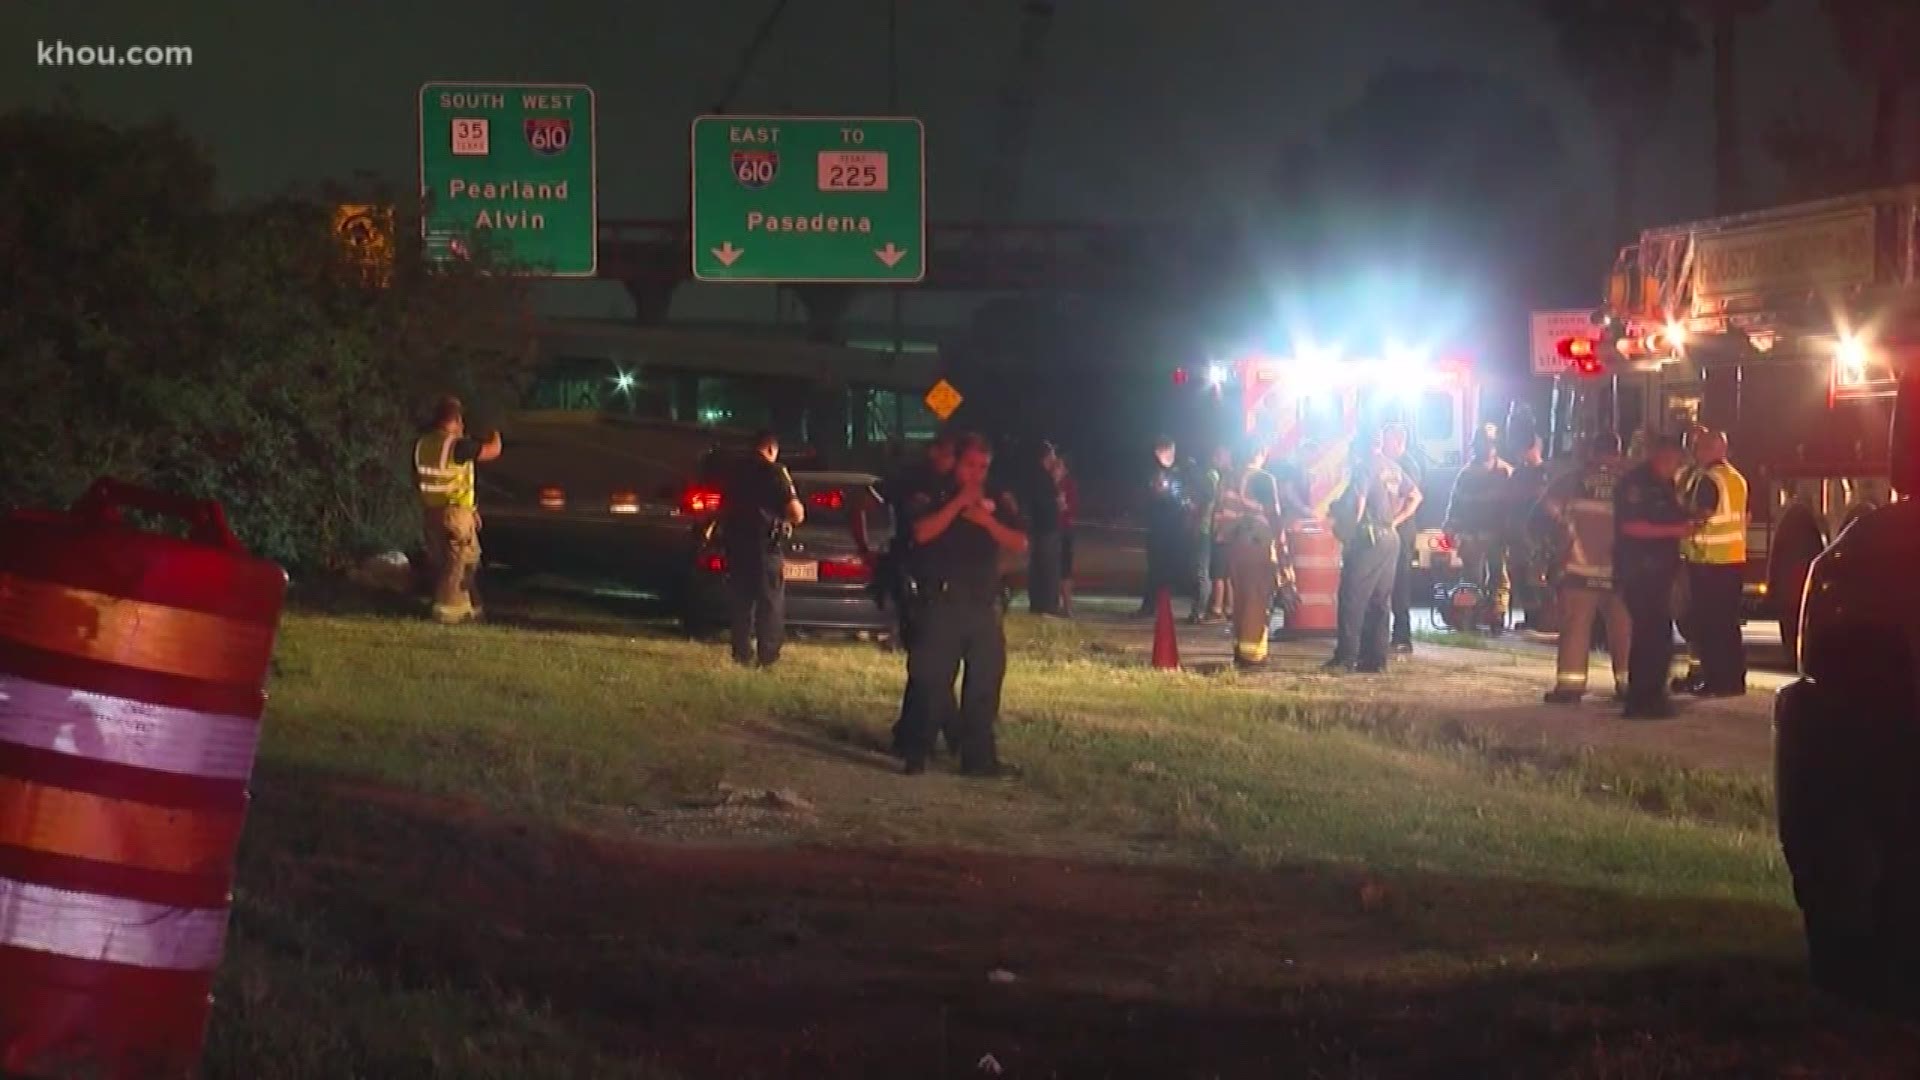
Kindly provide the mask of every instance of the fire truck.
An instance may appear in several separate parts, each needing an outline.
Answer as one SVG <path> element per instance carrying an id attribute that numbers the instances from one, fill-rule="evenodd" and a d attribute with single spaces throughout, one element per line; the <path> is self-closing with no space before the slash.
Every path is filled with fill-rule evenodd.
<path id="1" fill-rule="evenodd" d="M 1732 461 L 1749 480 L 1747 617 L 1776 619 L 1789 652 L 1797 647 L 1802 589 L 1811 562 L 1848 523 L 1889 499 L 1888 438 L 1897 362 L 1920 347 L 1920 307 L 1914 290 L 1920 245 L 1920 185 L 1647 230 L 1616 259 L 1591 336 L 1562 339 L 1558 348 L 1568 370 L 1556 377 L 1550 419 L 1556 453 L 1568 452 L 1587 431 L 1617 430 L 1635 446 L 1650 433 L 1682 434 L 1696 424 L 1729 432 Z"/>
<path id="2" fill-rule="evenodd" d="M 1198 386 L 1198 412 L 1187 424 L 1199 444 L 1262 440 L 1275 460 L 1292 461 L 1307 477 L 1310 500 L 1321 513 L 1339 495 L 1350 472 L 1352 438 L 1387 421 L 1405 422 L 1409 430 L 1409 451 L 1423 468 L 1426 499 L 1416 520 L 1421 567 L 1441 575 L 1458 567 L 1457 558 L 1439 529 L 1454 480 L 1466 461 L 1469 444 L 1478 427 L 1479 384 L 1469 358 L 1395 347 L 1376 357 L 1348 357 L 1336 349 L 1302 348 L 1290 356 L 1250 351 L 1208 364 Z M 1174 377 L 1177 384 L 1193 383 L 1182 368 Z"/>

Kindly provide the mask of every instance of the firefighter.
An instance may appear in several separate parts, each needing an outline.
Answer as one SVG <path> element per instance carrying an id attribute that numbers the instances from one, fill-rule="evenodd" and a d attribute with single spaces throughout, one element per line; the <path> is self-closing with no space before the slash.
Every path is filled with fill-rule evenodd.
<path id="1" fill-rule="evenodd" d="M 779 661 L 784 632 L 784 583 L 782 554 L 793 529 L 804 521 L 804 510 L 787 469 L 778 463 L 779 443 L 772 431 L 762 431 L 755 436 L 753 453 L 734 468 L 723 490 L 719 526 L 726 559 L 732 657 L 737 664 L 769 667 Z"/>
<path id="2" fill-rule="evenodd" d="M 1245 669 L 1256 669 L 1266 666 L 1271 611 L 1279 572 L 1277 545 L 1283 520 L 1278 482 L 1265 469 L 1268 449 L 1257 442 L 1242 453 L 1240 464 L 1223 483 L 1212 525 L 1214 535 L 1225 550 L 1232 606 L 1231 621 L 1236 666 Z"/>
<path id="3" fill-rule="evenodd" d="M 1680 544 L 1696 527 L 1692 516 L 1682 504 L 1674 482 L 1684 461 L 1680 442 L 1667 435 L 1647 439 L 1648 460 L 1625 473 L 1615 487 L 1614 581 L 1626 605 L 1631 625 L 1628 690 L 1625 715 L 1630 719 L 1667 719 L 1676 715 L 1667 692 L 1673 653 L 1673 584 L 1680 567 Z"/>
<path id="4" fill-rule="evenodd" d="M 1746 662 L 1741 631 L 1742 591 L 1745 573 L 1748 514 L 1748 485 L 1743 475 L 1727 460 L 1728 440 L 1723 431 L 1707 431 L 1695 440 L 1695 466 L 1689 477 L 1687 504 L 1700 523 L 1682 546 L 1687 579 L 1689 638 L 1698 665 L 1682 682 L 1681 691 L 1707 697 L 1734 697 L 1746 694 Z"/>
<path id="5" fill-rule="evenodd" d="M 1590 661 L 1590 639 L 1596 615 L 1603 621 L 1613 670 L 1616 698 L 1625 701 L 1630 651 L 1630 621 L 1623 597 L 1614 588 L 1612 569 L 1615 488 L 1624 469 L 1619 435 L 1613 431 L 1594 434 L 1581 470 L 1555 484 L 1542 500 L 1544 513 L 1562 527 L 1564 542 L 1557 555 L 1560 625 L 1555 685 L 1544 697 L 1549 704 L 1579 703 L 1587 690 Z"/>
<path id="6" fill-rule="evenodd" d="M 446 625 L 479 618 L 482 613 L 475 583 L 481 554 L 479 542 L 481 523 L 476 500 L 474 464 L 496 460 L 502 452 L 502 438 L 496 430 L 483 442 L 466 437 L 462 402 L 449 395 L 438 403 L 433 426 L 417 439 L 412 456 L 422 508 L 426 563 L 432 584 L 432 618 Z"/>
<path id="7" fill-rule="evenodd" d="M 1511 593 L 1504 555 L 1509 487 L 1513 467 L 1499 457 L 1498 439 L 1484 429 L 1473 442 L 1473 460 L 1458 476 L 1448 506 L 1444 530 L 1453 541 L 1463 565 L 1464 578 L 1482 592 L 1481 614 L 1488 632 L 1495 635 L 1503 632 Z"/>
<path id="8" fill-rule="evenodd" d="M 1025 551 L 1027 540 L 1011 501 L 986 486 L 993 456 L 989 444 L 977 435 L 958 440 L 953 478 L 940 493 L 917 492 L 908 507 L 917 551 L 914 568 L 919 585 L 916 635 L 908 653 L 908 680 L 926 688 L 950 687 L 960 675 L 959 748 L 962 773 L 994 778 L 1010 774 L 997 757 L 995 729 L 1006 668 L 1006 652 L 1000 600 L 1000 553 Z M 937 717 L 937 694 L 921 692 L 902 733 L 901 752 L 908 775 L 924 773 Z"/>
<path id="9" fill-rule="evenodd" d="M 1154 446 L 1154 466 L 1148 477 L 1145 503 L 1147 572 L 1140 613 L 1144 618 L 1155 615 L 1159 590 L 1177 588 L 1190 575 L 1183 571 L 1185 546 L 1188 542 L 1193 508 L 1177 463 L 1176 445 L 1173 440 L 1162 438 Z"/>

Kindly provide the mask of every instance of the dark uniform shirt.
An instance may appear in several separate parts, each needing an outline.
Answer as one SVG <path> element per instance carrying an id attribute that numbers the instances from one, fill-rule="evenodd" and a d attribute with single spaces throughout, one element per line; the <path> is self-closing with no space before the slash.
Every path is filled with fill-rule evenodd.
<path id="1" fill-rule="evenodd" d="M 876 488 L 889 510 L 895 544 L 903 550 L 912 544 L 908 507 L 915 494 L 933 486 L 941 479 L 925 459 L 903 466 L 889 477 L 883 479 Z"/>
<path id="2" fill-rule="evenodd" d="M 798 499 L 795 487 L 786 467 L 755 454 L 738 463 L 729 471 L 722 492 L 720 517 L 723 543 L 729 555 L 741 561 L 759 557 L 771 551 L 773 528 L 784 519 L 788 505 Z"/>
<path id="3" fill-rule="evenodd" d="M 998 598 L 1000 583 L 1000 546 L 985 528 L 958 516 L 944 532 L 929 543 L 918 545 L 914 562 L 916 573 L 923 578 L 923 587 L 981 598 Z M 958 488 L 951 477 L 913 494 L 908 515 L 915 522 L 942 509 L 956 496 Z M 1024 528 L 1015 504 L 1005 491 L 989 486 L 986 494 L 995 504 L 995 517 L 1010 529 Z"/>
<path id="4" fill-rule="evenodd" d="M 1190 503 L 1187 496 L 1185 483 L 1179 468 L 1162 466 L 1156 462 L 1148 481 L 1147 519 L 1149 527 L 1157 531 L 1175 532 L 1184 528 L 1188 520 Z"/>
<path id="5" fill-rule="evenodd" d="M 1643 463 L 1624 474 L 1615 485 L 1615 538 L 1613 561 L 1615 579 L 1656 577 L 1673 573 L 1680 565 L 1680 540 L 1673 538 L 1645 539 L 1628 536 L 1624 526 L 1633 521 L 1662 525 L 1685 523 L 1693 517 L 1682 504 L 1674 484 L 1656 477 L 1650 465 Z"/>

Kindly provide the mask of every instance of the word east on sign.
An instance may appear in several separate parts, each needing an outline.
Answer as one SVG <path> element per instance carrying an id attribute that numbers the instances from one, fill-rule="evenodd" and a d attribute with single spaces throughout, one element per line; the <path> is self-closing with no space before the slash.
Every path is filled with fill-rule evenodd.
<path id="1" fill-rule="evenodd" d="M 699 280 L 734 282 L 919 282 L 925 275 L 924 146 L 922 123 L 916 119 L 714 116 L 696 119 L 691 132 L 693 187 L 692 271 Z"/>
<path id="2" fill-rule="evenodd" d="M 594 94 L 588 86 L 481 84 L 442 82 L 423 85 L 419 102 L 421 181 L 428 208 L 424 224 L 428 255 L 438 261 L 470 258 L 478 244 L 486 244 L 507 268 L 536 275 L 591 276 L 597 271 L 597 211 Z"/>

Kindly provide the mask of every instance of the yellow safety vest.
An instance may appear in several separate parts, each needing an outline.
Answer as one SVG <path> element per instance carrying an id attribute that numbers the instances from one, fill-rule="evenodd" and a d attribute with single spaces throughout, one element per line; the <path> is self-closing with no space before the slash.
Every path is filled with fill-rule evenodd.
<path id="1" fill-rule="evenodd" d="M 1696 484 L 1699 477 L 1711 477 L 1718 487 L 1718 502 L 1711 516 L 1685 543 L 1683 550 L 1687 561 L 1699 564 L 1718 565 L 1742 564 L 1747 560 L 1746 535 L 1748 520 L 1748 486 L 1744 476 L 1728 463 L 1720 462 L 1696 473 L 1690 480 Z"/>
<path id="2" fill-rule="evenodd" d="M 476 504 L 473 462 L 458 464 L 451 461 L 452 448 L 460 436 L 448 432 L 436 430 L 423 435 L 416 443 L 414 451 L 414 466 L 422 505 L 428 508 L 474 508 Z"/>

